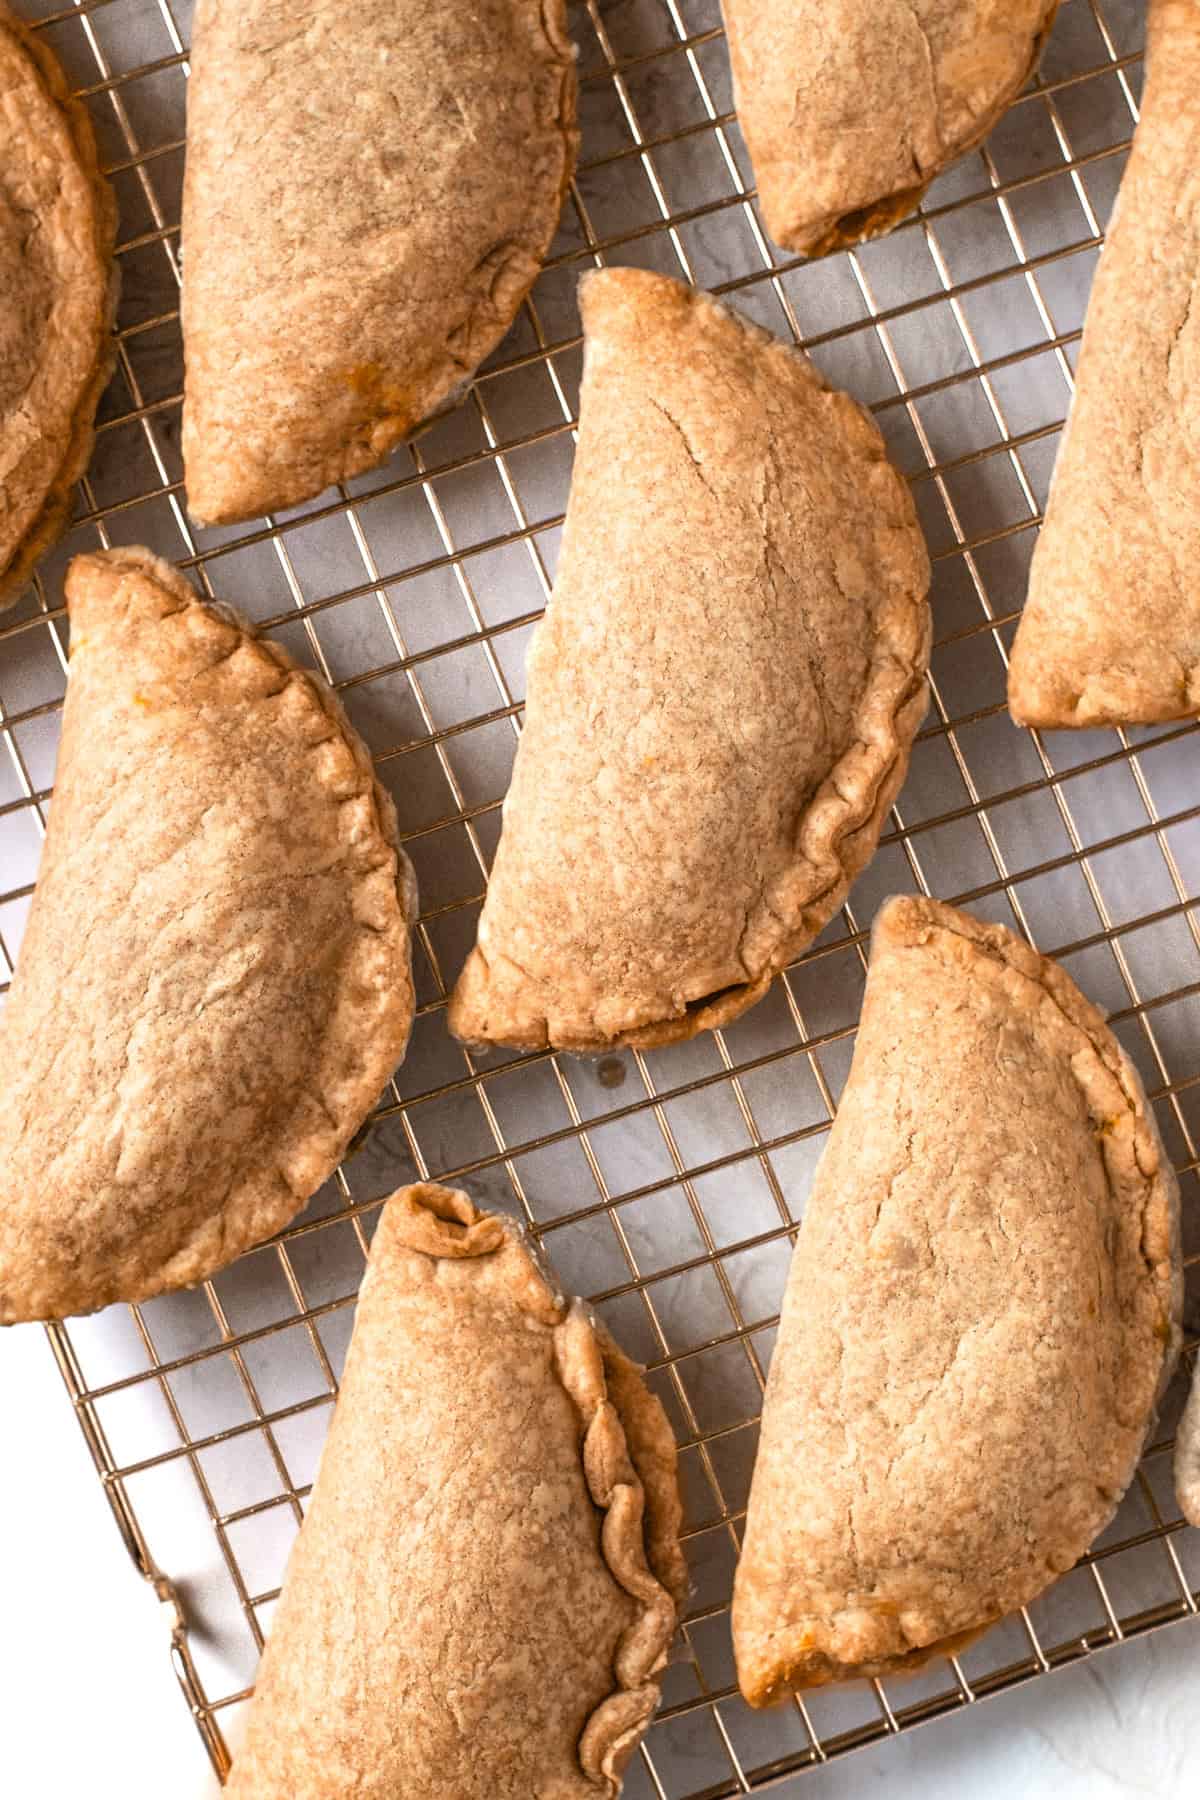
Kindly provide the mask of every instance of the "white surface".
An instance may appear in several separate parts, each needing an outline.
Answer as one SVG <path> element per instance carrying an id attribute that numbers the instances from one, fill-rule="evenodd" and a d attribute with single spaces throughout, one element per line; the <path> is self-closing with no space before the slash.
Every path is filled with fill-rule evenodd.
<path id="1" fill-rule="evenodd" d="M 152 1597 L 131 1569 L 40 1327 L 20 1327 L 0 1335 L 0 1391 L 4 1396 L 7 1462 L 0 1488 L 0 1542 L 5 1543 L 2 1715 L 5 1725 L 4 1791 L 25 1800 L 194 1800 L 213 1791 L 207 1763 L 169 1664 L 164 1626 Z M 780 1792 L 804 1800 L 850 1800 L 881 1791 L 933 1800 L 990 1799 L 1106 1800 L 1124 1794 L 1168 1800 L 1197 1793 L 1200 1776 L 1200 1621 L 1188 1621 L 930 1725 L 797 1778 Z"/>
<path id="2" fill-rule="evenodd" d="M 208 1764 L 169 1662 L 167 1631 L 155 1600 L 128 1560 L 42 1328 L 23 1325 L 0 1334 L 0 1383 L 5 1421 L 3 1478 L 0 1482 L 0 1543 L 4 1544 L 0 1716 L 5 1730 L 3 1793 L 19 1800 L 189 1800 L 203 1792 Z"/>

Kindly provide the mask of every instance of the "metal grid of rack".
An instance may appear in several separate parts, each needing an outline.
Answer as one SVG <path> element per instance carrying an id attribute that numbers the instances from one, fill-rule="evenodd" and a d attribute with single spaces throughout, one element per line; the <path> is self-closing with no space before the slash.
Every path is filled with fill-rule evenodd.
<path id="1" fill-rule="evenodd" d="M 186 0 L 22 0 L 88 102 L 122 211 L 119 361 L 71 535 L 0 630 L 0 970 L 5 985 L 18 949 L 46 819 L 66 665 L 61 576 L 71 553 L 95 544 L 148 543 L 331 678 L 393 792 L 424 900 L 416 945 L 419 1009 L 410 1052 L 355 1152 L 288 1231 L 200 1289 L 49 1328 L 54 1349 L 127 1546 L 168 1607 L 178 1676 L 218 1772 L 223 1772 L 328 1420 L 379 1199 L 403 1180 L 462 1179 L 483 1202 L 524 1216 L 569 1288 L 587 1294 L 629 1350 L 643 1359 L 679 1433 L 694 1591 L 660 1714 L 626 1783 L 633 1800 L 713 1800 L 786 1782 L 819 1762 L 1198 1611 L 1200 1536 L 1182 1525 L 1170 1487 L 1170 1431 L 1196 1344 L 1193 1280 L 1187 1358 L 1129 1497 L 1093 1552 L 1029 1610 L 920 1676 L 819 1693 L 759 1715 L 737 1697 L 726 1618 L 766 1365 L 792 1238 L 849 1062 L 874 906 L 891 890 L 927 890 L 1015 926 L 1060 959 L 1102 1006 L 1142 1072 L 1183 1183 L 1185 1250 L 1192 1265 L 1200 1236 L 1200 814 L 1197 724 L 1040 737 L 1013 729 L 1004 710 L 1004 667 L 1072 379 L 1088 286 L 1138 109 L 1142 21 L 1139 0 L 1066 0 L 1040 75 L 986 145 L 934 185 L 918 217 L 886 240 L 812 266 L 774 251 L 761 225 L 732 103 L 717 0 L 588 0 L 571 8 L 581 67 L 582 156 L 550 262 L 514 329 L 459 409 L 377 472 L 257 527 L 198 531 L 185 514 L 180 465 L 179 211 L 190 7 Z M 632 262 L 696 280 L 798 344 L 873 410 L 916 495 L 935 563 L 933 701 L 897 811 L 844 912 L 753 1013 L 702 1042 L 600 1059 L 465 1053 L 444 1032 L 444 999 L 471 942 L 520 721 L 525 645 L 549 592 L 570 473 L 580 360 L 576 275 L 596 262 Z"/>

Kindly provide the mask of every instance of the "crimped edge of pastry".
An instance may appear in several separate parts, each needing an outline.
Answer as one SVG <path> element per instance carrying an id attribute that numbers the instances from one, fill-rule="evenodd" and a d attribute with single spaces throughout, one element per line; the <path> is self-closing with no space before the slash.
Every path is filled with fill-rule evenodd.
<path id="1" fill-rule="evenodd" d="M 563 148 L 562 174 L 546 228 L 534 250 L 510 241 L 493 246 L 488 258 L 499 270 L 487 303 L 480 301 L 456 330 L 470 348 L 457 356 L 448 343 L 416 376 L 409 370 L 382 371 L 374 383 L 381 409 L 363 422 L 338 452 L 325 459 L 317 474 L 282 482 L 275 468 L 263 473 L 254 492 L 234 498 L 215 498 L 222 486 L 223 455 L 203 451 L 189 424 L 186 375 L 183 421 L 183 449 L 189 516 L 200 527 L 241 523 L 308 502 L 329 488 L 377 468 L 402 444 L 416 438 L 464 401 L 480 367 L 504 339 L 542 271 L 575 170 L 580 140 L 576 51 L 566 29 L 565 0 L 541 0 L 541 22 L 552 61 L 560 67 L 562 78 L 558 122 Z M 529 268 L 513 282 L 512 259 L 505 253 L 516 247 L 528 260 Z M 186 370 L 188 289 L 185 275 L 183 295 Z M 405 404 L 398 409 L 392 396 L 403 392 Z"/>
<path id="2" fill-rule="evenodd" d="M 876 918 L 872 940 L 898 949 L 923 947 L 939 934 L 946 938 L 949 955 L 964 960 L 983 956 L 1034 984 L 1081 1036 L 1125 1097 L 1126 1111 L 1118 1118 L 1094 1104 L 1086 1064 L 1073 1057 L 1071 1069 L 1095 1124 L 1110 1194 L 1126 1196 L 1132 1204 L 1116 1210 L 1141 1215 L 1140 1246 L 1145 1272 L 1159 1299 L 1162 1368 L 1145 1436 L 1153 1429 L 1159 1403 L 1174 1371 L 1182 1342 L 1183 1279 L 1180 1258 L 1179 1190 L 1137 1073 L 1101 1014 L 1057 963 L 1042 955 L 1004 926 L 984 923 L 941 902 L 918 896 L 897 896 L 885 903 Z M 756 1642 L 753 1668 L 738 1667 L 742 1693 L 753 1707 L 770 1706 L 794 1691 L 849 1680 L 915 1672 L 937 1656 L 958 1654 L 991 1627 L 1009 1608 L 926 1643 L 912 1643 L 892 1655 L 862 1659 L 855 1655 L 856 1623 L 872 1613 L 868 1600 L 858 1606 L 798 1621 Z M 1111 1504 L 1096 1533 L 1112 1518 L 1137 1469 L 1145 1437 L 1117 1488 L 1105 1497 Z M 1026 1596 L 1026 1603 L 1074 1564 L 1074 1558 L 1047 1562 L 1044 1582 Z M 894 1620 L 896 1638 L 905 1637 L 899 1619 Z"/>
<path id="3" fill-rule="evenodd" d="M 100 398 L 111 376 L 116 357 L 114 332 L 121 279 L 115 257 L 118 216 L 114 191 L 102 173 L 94 132 L 86 106 L 73 97 L 60 65 L 48 46 L 0 0 L 0 34 L 7 34 L 28 59 L 38 80 L 65 118 L 82 172 L 88 177 L 94 199 L 95 246 L 98 259 L 109 268 L 108 294 L 100 322 L 93 373 L 79 396 L 67 449 L 40 511 L 0 571 L 0 611 L 14 602 L 24 590 L 38 562 L 60 537 L 68 524 L 72 488 L 88 467 L 95 439 L 95 416 Z"/>
<path id="4" fill-rule="evenodd" d="M 581 1432 L 580 1454 L 588 1493 L 602 1516 L 600 1551 L 613 1579 L 640 1609 L 621 1637 L 613 1659 L 613 1691 L 592 1711 L 579 1738 L 578 1753 L 582 1773 L 610 1800 L 619 1793 L 621 1775 L 659 1704 L 660 1686 L 653 1677 L 664 1667 L 687 1585 L 686 1565 L 678 1539 L 681 1521 L 674 1438 L 661 1406 L 642 1384 L 641 1372 L 578 1301 L 567 1303 L 551 1288 L 514 1221 L 478 1210 L 464 1191 L 420 1182 L 395 1192 L 386 1203 L 389 1230 L 409 1249 L 433 1258 L 482 1258 L 511 1243 L 521 1252 L 519 1306 L 531 1321 L 553 1332 L 555 1370 L 578 1415 Z"/>
<path id="5" fill-rule="evenodd" d="M 320 1115 L 333 1130 L 336 1142 L 333 1151 L 303 1130 L 305 1090 L 299 1093 L 281 1136 L 287 1143 L 287 1158 L 267 1168 L 254 1164 L 191 1235 L 155 1273 L 130 1285 L 117 1274 L 106 1291 L 93 1294 L 89 1311 L 118 1300 L 135 1302 L 200 1281 L 285 1226 L 334 1170 L 404 1054 L 415 1010 L 410 951 L 406 945 L 398 982 L 377 992 L 374 1014 L 364 997 L 360 1011 L 362 1042 L 376 1044 L 375 1053 L 337 1118 L 320 1096 Z M 233 642 L 214 643 L 213 663 L 224 661 L 248 647 L 283 677 L 272 698 L 292 683 L 352 754 L 358 780 L 351 795 L 335 788 L 321 768 L 320 751 L 329 736 L 308 743 L 306 778 L 330 788 L 330 803 L 344 815 L 344 838 L 362 841 L 364 800 L 370 805 L 367 827 L 379 851 L 363 881 L 393 861 L 400 919 L 409 942 L 418 909 L 415 875 L 400 842 L 394 802 L 375 776 L 371 757 L 323 678 L 299 667 L 285 649 L 262 638 L 230 606 L 205 604 L 181 573 L 146 549 L 134 547 L 86 553 L 74 559 L 67 577 L 68 603 L 75 581 L 100 577 L 111 583 L 111 604 L 119 606 L 122 578 L 128 573 L 150 580 L 161 593 L 165 605 L 159 623 L 189 611 L 209 635 L 226 634 Z M 43 1310 L 5 1312 L 4 1324 L 47 1316 Z M 72 634 L 70 657 L 87 656 L 87 640 Z M 357 919 L 358 930 L 378 937 L 379 929 L 364 916 Z"/>
<path id="6" fill-rule="evenodd" d="M 1028 63 L 1020 79 L 1006 89 L 989 111 L 980 118 L 966 138 L 943 145 L 943 160 L 923 179 L 868 201 L 859 206 L 814 220 L 798 219 L 791 223 L 775 220 L 783 229 L 776 231 L 768 217 L 768 228 L 774 241 L 781 247 L 815 260 L 890 233 L 916 210 L 929 188 L 952 164 L 984 143 L 1038 66 L 1062 0 L 1054 0 L 1032 45 Z"/>
<path id="7" fill-rule="evenodd" d="M 840 907 L 851 885 L 873 857 L 882 827 L 907 775 L 912 742 L 927 710 L 932 621 L 928 603 L 929 569 L 926 561 L 923 579 L 897 592 L 879 614 L 874 655 L 856 713 L 860 733 L 832 767 L 799 816 L 795 867 L 813 870 L 810 888 L 795 900 L 771 954 L 745 981 L 684 1003 L 672 1015 L 613 1033 L 553 1030 L 546 1014 L 535 1020 L 505 1017 L 487 1004 L 488 959 L 477 940 L 452 995 L 447 1022 L 455 1037 L 472 1044 L 501 1043 L 519 1048 L 599 1053 L 621 1047 L 654 1048 L 683 1041 L 730 1023 L 765 996 L 773 979 L 808 947 Z M 908 484 L 891 462 L 882 435 L 865 408 L 829 382 L 803 350 L 780 339 L 702 290 L 690 289 L 689 305 L 713 310 L 752 340 L 799 364 L 816 389 L 846 415 L 856 460 L 889 466 L 903 521 L 925 545 Z M 604 270 L 581 276 L 581 294 L 591 282 L 629 276 L 646 279 L 643 271 Z M 918 621 L 918 648 L 915 657 L 908 647 L 914 615 Z"/>

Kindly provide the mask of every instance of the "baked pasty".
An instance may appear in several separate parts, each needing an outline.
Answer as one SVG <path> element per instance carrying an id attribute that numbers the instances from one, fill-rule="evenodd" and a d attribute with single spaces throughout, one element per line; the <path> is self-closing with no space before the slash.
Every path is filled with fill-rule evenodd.
<path id="1" fill-rule="evenodd" d="M 36 562 L 65 527 L 72 485 L 84 471 L 92 448 L 95 409 L 111 370 L 116 289 L 114 250 L 117 211 L 109 185 L 100 176 L 95 143 L 86 110 L 74 101 L 52 53 L 0 0 L 0 607 L 12 602 L 25 586 Z"/>
<path id="2" fill-rule="evenodd" d="M 1194 1375 L 1191 1389 L 1177 1433 L 1174 1470 L 1176 1490 L 1181 1512 L 1192 1525 L 1200 1527 L 1200 1378 Z"/>
<path id="3" fill-rule="evenodd" d="M 658 1700 L 658 1684 L 685 1585 L 674 1443 L 664 1414 L 632 1365 L 580 1307 L 555 1296 L 510 1222 L 478 1211 L 463 1193 L 424 1184 L 398 1191 L 385 1206 L 372 1246 L 339 1401 L 262 1663 L 246 1741 L 228 1784 L 229 1800 L 392 1800 L 612 1800 Z"/>
<path id="4" fill-rule="evenodd" d="M 1101 1017 L 1059 967 L 1007 932 L 930 900 L 900 898 L 879 913 L 855 1058 L 796 1244 L 769 1380 L 732 1615 L 739 1683 L 751 1705 L 765 1705 L 789 1689 L 902 1670 L 960 1648 L 989 1623 L 1027 1603 L 1079 1557 L 1112 1516 L 1133 1472 L 1181 1341 L 1177 1187 L 1135 1072 Z"/>
<path id="5" fill-rule="evenodd" d="M 61 1317 L 200 1280 L 283 1226 L 332 1171 L 404 1053 L 413 1012 L 409 938 L 416 898 L 390 799 L 373 779 L 370 759 L 326 686 L 223 610 L 203 605 L 178 573 L 141 549 L 79 556 L 67 576 L 72 652 L 56 785 L 36 893 L 0 1031 L 0 1323 Z"/>
<path id="6" fill-rule="evenodd" d="M 1046 512 L 1033 557 L 1028 597 L 1014 646 L 1008 686 L 1009 707 L 1018 724 L 1053 728 L 1162 722 L 1200 712 L 1200 364 L 1200 194 L 1194 176 L 1200 153 L 1200 10 L 1192 0 L 1150 0 L 1143 109 L 1090 298 L 1071 414 L 1061 444 Z"/>
<path id="7" fill-rule="evenodd" d="M 985 139 L 1034 69 L 1058 8 L 1056 0 L 722 0 L 733 72 L 735 99 L 768 229 L 778 245 L 809 255 L 821 255 L 887 231 L 915 208 L 927 187 L 949 164 Z"/>
<path id="8" fill-rule="evenodd" d="M 1174 1465 L 1174 1473 L 1176 1492 L 1181 1512 L 1191 1525 L 1200 1527 L 1200 1375 L 1194 1370 L 1190 1393 L 1177 1429 Z"/>
<path id="9" fill-rule="evenodd" d="M 655 274 L 625 269 L 590 273 L 580 285 L 586 352 L 578 449 L 555 595 L 530 649 L 526 719 L 477 941 L 450 1006 L 450 1029 L 465 1040 L 592 1050 L 618 1043 L 649 1045 L 687 1038 L 744 1012 L 831 917 L 873 852 L 926 707 L 929 561 L 910 497 L 872 422 L 848 396 L 829 390 L 809 360 L 697 291 Z"/>
<path id="10" fill-rule="evenodd" d="M 575 69 L 562 0 L 475 0 L 470 6 L 411 0 L 246 0 L 199 0 L 195 15 L 183 221 L 185 260 L 182 307 L 186 357 L 183 450 L 190 511 L 199 520 L 224 523 L 291 506 L 380 463 L 429 416 L 453 401 L 508 329 L 550 246 L 575 158 Z"/>

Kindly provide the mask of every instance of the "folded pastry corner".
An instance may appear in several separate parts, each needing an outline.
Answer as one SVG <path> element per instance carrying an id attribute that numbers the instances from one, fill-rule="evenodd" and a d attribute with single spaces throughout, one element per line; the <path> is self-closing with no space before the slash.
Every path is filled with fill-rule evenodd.
<path id="1" fill-rule="evenodd" d="M 263 1659 L 245 1741 L 229 1779 L 229 1800 L 339 1800 L 348 1792 L 453 1800 L 616 1800 L 623 1772 L 659 1700 L 659 1682 L 685 1588 L 674 1442 L 665 1415 L 636 1370 L 581 1307 L 556 1295 L 511 1221 L 478 1211 L 461 1191 L 421 1183 L 387 1201 L 371 1249 L 337 1409 Z"/>
<path id="2" fill-rule="evenodd" d="M 190 511 L 206 523 L 230 522 L 289 507 L 375 466 L 434 414 L 453 402 L 507 331 L 542 265 L 556 228 L 577 151 L 575 62 L 562 0 L 476 0 L 470 7 L 417 0 L 361 0 L 349 10 L 337 0 L 199 0 L 194 21 L 183 220 L 185 263 L 182 303 L 186 359 L 183 450 Z"/>
<path id="3" fill-rule="evenodd" d="M 1008 682 L 1009 707 L 1017 724 L 1048 728 L 1154 723 L 1200 714 L 1200 469 L 1195 448 L 1200 422 L 1197 382 L 1200 369 L 1200 196 L 1194 178 L 1200 154 L 1200 8 L 1191 0 L 1149 0 L 1146 72 L 1141 114 L 1088 305 L 1074 397 L 1031 567 L 1028 596 L 1016 637 Z"/>
<path id="4" fill-rule="evenodd" d="M 286 1224 L 332 1171 L 404 1053 L 413 1014 L 409 937 L 417 900 L 390 798 L 374 779 L 370 758 L 327 686 L 223 609 L 203 604 L 178 573 L 142 549 L 78 556 L 69 569 L 70 670 L 52 809 L 32 908 L 0 1029 L 0 1324 L 66 1316 L 198 1281 Z"/>
<path id="5" fill-rule="evenodd" d="M 949 5 L 943 0 L 722 0 L 733 73 L 735 99 L 768 229 L 780 246 L 811 256 L 826 254 L 889 230 L 916 207 L 929 184 L 952 162 L 984 140 L 1032 73 L 1051 28 L 1060 0 L 973 0 Z"/>
<path id="6" fill-rule="evenodd" d="M 72 485 L 83 474 L 92 448 L 96 407 L 112 370 L 117 286 L 115 259 L 116 207 L 112 190 L 102 176 L 87 108 L 75 100 L 49 47 L 0 0 L 0 261 L 0 608 L 17 599 L 38 561 L 66 526 Z"/>
<path id="7" fill-rule="evenodd" d="M 927 705 L 929 561 L 911 498 L 872 421 L 849 396 L 830 389 L 808 359 L 704 294 L 652 272 L 616 268 L 587 275 L 580 286 L 586 346 L 578 448 L 555 593 L 530 649 L 525 723 L 476 944 L 452 996 L 450 1027 L 462 1040 L 589 1050 L 681 1040 L 739 1016 L 826 924 L 873 853 Z"/>
<path id="8" fill-rule="evenodd" d="M 1102 1018 L 1061 969 L 1007 931 L 923 898 L 896 898 L 879 913 L 855 1058 L 797 1241 L 769 1378 L 732 1616 L 739 1685 L 751 1705 L 767 1705 L 791 1689 L 906 1670 L 957 1649 L 1068 1570 L 1112 1517 L 1133 1473 L 1180 1345 L 1182 1296 L 1177 1186 L 1136 1073 Z"/>

